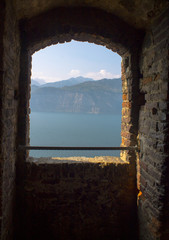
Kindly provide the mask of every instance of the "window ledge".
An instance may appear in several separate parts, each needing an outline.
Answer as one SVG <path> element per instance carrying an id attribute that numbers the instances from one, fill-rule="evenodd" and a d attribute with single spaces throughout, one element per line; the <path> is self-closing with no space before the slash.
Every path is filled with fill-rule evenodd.
<path id="1" fill-rule="evenodd" d="M 62 164 L 64 163 L 71 164 L 90 163 L 98 164 L 99 163 L 105 165 L 112 164 L 129 164 L 129 162 L 123 160 L 119 157 L 105 156 L 97 156 L 92 158 L 84 157 L 48 157 L 42 157 L 38 158 L 30 157 L 27 159 L 27 162 L 31 163 L 42 164 Z"/>

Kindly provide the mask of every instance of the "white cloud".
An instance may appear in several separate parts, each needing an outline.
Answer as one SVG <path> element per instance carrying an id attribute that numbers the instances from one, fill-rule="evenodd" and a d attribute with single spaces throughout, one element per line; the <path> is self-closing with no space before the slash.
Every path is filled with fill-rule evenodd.
<path id="1" fill-rule="evenodd" d="M 74 69 L 72 69 L 69 74 L 69 75 L 73 77 L 77 77 L 80 76 L 80 70 Z"/>
<path id="2" fill-rule="evenodd" d="M 85 77 L 92 78 L 95 80 L 99 80 L 105 78 L 113 79 L 114 78 L 118 78 L 122 75 L 118 74 L 113 74 L 109 72 L 108 72 L 104 69 L 102 69 L 98 72 L 87 72 L 89 73 L 85 74 Z"/>

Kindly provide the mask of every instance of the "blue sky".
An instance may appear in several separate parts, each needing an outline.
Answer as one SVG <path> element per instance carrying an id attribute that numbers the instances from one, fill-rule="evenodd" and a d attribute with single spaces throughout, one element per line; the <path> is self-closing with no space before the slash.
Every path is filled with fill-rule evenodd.
<path id="1" fill-rule="evenodd" d="M 80 76 L 92 78 L 98 80 L 104 78 L 116 78 L 121 76 L 121 57 L 117 54 L 113 52 L 105 47 L 90 43 L 84 42 L 71 41 L 67 43 L 61 44 L 56 44 L 41 50 L 33 54 L 32 59 L 32 78 L 37 80 L 38 78 L 40 82 L 53 82 L 67 79 L 72 77 L 76 77 Z"/>

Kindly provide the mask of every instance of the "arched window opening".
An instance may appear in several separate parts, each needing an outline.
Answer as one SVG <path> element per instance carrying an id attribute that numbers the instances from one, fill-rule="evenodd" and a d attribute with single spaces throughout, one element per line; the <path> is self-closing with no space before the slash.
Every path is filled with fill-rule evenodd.
<path id="1" fill-rule="evenodd" d="M 60 147 L 64 146 L 81 147 L 120 147 L 121 143 L 121 123 L 122 101 L 121 64 L 121 57 L 105 47 L 85 42 L 79 42 L 73 41 L 68 43 L 53 45 L 33 54 L 32 59 L 31 93 L 30 106 L 31 110 L 30 119 L 30 145 L 35 146 L 56 146 Z M 37 157 L 58 157 L 81 156 L 91 157 L 98 156 L 119 156 L 121 151 L 49 151 L 45 150 L 35 151 L 30 151 L 30 156 Z"/>

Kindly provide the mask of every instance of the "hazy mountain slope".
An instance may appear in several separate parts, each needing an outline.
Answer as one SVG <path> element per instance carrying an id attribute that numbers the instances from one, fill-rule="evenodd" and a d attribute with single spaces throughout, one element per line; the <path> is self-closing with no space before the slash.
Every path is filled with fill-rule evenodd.
<path id="1" fill-rule="evenodd" d="M 40 86 L 44 84 L 46 82 L 42 79 L 36 78 L 32 79 L 31 80 L 31 85 L 33 85 Z"/>
<path id="2" fill-rule="evenodd" d="M 88 81 L 94 81 L 94 80 L 90 78 L 86 78 L 79 76 L 81 77 L 72 78 L 65 80 L 54 82 L 44 84 L 40 87 L 44 86 L 42 87 L 52 87 L 61 88 L 65 86 L 71 86 L 82 83 Z"/>
<path id="3" fill-rule="evenodd" d="M 36 90 L 40 87 L 36 85 L 31 85 L 31 94 Z"/>
<path id="4" fill-rule="evenodd" d="M 72 91 L 95 91 L 97 88 L 97 92 L 98 90 L 105 91 L 110 91 L 114 92 L 119 93 L 122 91 L 122 85 L 120 77 L 119 79 L 104 79 L 96 81 L 88 82 L 86 82 L 72 86 L 68 87 L 64 87 L 61 89 Z"/>
<path id="5" fill-rule="evenodd" d="M 86 82 L 72 86 L 68 86 L 61 88 L 48 87 L 34 88 L 32 92 L 31 103 L 31 107 L 32 111 L 55 112 L 75 112 L 98 113 L 121 113 L 122 96 L 121 89 L 121 79 L 102 79 L 104 80 Z"/>
<path id="6" fill-rule="evenodd" d="M 33 79 L 31 79 L 31 85 L 38 86 L 40 86 L 39 82 Z"/>

